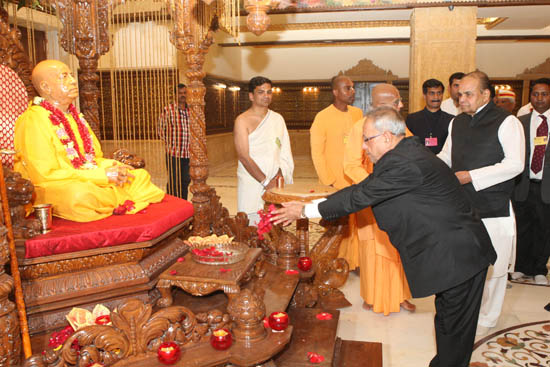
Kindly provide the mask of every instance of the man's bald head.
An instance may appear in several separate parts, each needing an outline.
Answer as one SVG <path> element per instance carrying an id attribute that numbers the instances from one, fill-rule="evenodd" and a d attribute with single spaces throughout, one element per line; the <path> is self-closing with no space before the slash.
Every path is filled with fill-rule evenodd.
<path id="1" fill-rule="evenodd" d="M 44 60 L 36 65 L 32 72 L 32 82 L 35 88 L 43 98 L 55 106 L 64 110 L 64 106 L 67 106 L 75 100 L 78 96 L 78 84 L 71 71 L 67 65 L 57 60 Z"/>
<path id="2" fill-rule="evenodd" d="M 338 76 L 334 76 L 331 80 L 331 89 L 333 90 L 338 89 L 339 85 L 344 82 L 349 81 L 351 81 L 352 80 L 348 77 L 344 75 L 336 75 Z"/>
<path id="3" fill-rule="evenodd" d="M 400 94 L 397 88 L 390 84 L 382 83 L 375 86 L 372 90 L 372 108 L 377 108 L 383 106 L 389 106 L 394 108 L 400 111 L 403 106 L 401 99 Z"/>
<path id="4" fill-rule="evenodd" d="M 332 90 L 334 98 L 334 103 L 335 107 L 344 111 L 347 109 L 347 106 L 353 104 L 355 96 L 355 91 L 353 85 L 353 81 L 348 77 L 344 75 L 338 75 L 331 79 Z"/>

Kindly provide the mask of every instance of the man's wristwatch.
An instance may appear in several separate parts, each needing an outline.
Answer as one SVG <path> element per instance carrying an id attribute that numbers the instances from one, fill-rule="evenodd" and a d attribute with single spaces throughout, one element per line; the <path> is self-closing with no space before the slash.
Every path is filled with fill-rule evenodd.
<path id="1" fill-rule="evenodd" d="M 302 208 L 300 215 L 300 219 L 305 219 L 307 218 L 305 212 L 306 205 L 305 207 L 305 204 Z"/>

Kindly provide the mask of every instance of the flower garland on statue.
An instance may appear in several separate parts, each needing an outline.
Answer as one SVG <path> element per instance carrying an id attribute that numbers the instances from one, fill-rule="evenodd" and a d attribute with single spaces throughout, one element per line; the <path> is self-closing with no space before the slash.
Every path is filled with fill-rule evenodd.
<path id="1" fill-rule="evenodd" d="M 79 115 L 73 103 L 69 105 L 69 112 L 75 121 L 79 132 L 83 142 L 85 155 L 82 154 L 74 133 L 68 121 L 63 112 L 44 99 L 37 96 L 34 100 L 34 105 L 39 105 L 50 112 L 49 118 L 56 129 L 56 134 L 62 144 L 64 145 L 66 153 L 74 168 L 92 169 L 97 167 L 95 160 L 95 152 L 93 147 L 93 143 L 91 135 L 87 126 Z"/>

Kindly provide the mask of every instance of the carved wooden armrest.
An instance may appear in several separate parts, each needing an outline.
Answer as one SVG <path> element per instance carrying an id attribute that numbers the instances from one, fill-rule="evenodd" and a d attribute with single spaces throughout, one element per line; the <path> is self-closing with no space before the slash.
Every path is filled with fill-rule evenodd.
<path id="1" fill-rule="evenodd" d="M 123 148 L 119 148 L 112 153 L 112 159 L 116 160 L 124 164 L 131 166 L 135 169 L 144 168 L 145 166 L 145 161 L 143 158 L 139 157 L 132 153 L 127 149 Z"/>

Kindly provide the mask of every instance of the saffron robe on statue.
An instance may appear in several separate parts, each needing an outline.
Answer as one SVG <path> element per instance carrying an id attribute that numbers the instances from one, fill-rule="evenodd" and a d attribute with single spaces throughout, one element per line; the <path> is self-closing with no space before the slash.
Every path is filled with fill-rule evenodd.
<path id="1" fill-rule="evenodd" d="M 274 178 L 280 169 L 286 184 L 292 184 L 294 165 L 288 132 L 283 117 L 278 113 L 268 109 L 267 114 L 254 131 L 250 133 L 248 137 L 249 149 L 249 155 L 262 171 L 270 180 Z M 247 213 L 251 225 L 256 225 L 259 220 L 258 211 L 263 208 L 264 203 L 262 196 L 265 190 L 261 183 L 253 178 L 239 160 L 237 171 L 238 181 L 238 211 Z"/>
<path id="2" fill-rule="evenodd" d="M 346 112 L 340 111 L 332 104 L 315 115 L 316 116 L 310 130 L 311 152 L 313 162 L 321 184 L 333 186 L 337 189 L 341 189 L 354 183 L 344 173 L 343 165 L 345 145 L 349 137 L 349 133 L 354 122 L 360 120 L 363 116 L 362 110 L 353 106 L 349 106 Z M 345 258 L 351 269 L 355 269 L 359 264 L 359 242 L 357 236 L 356 214 L 351 214 L 348 218 L 348 232 L 344 234 L 344 237 L 340 245 L 339 253 L 339 257 Z"/>
<path id="3" fill-rule="evenodd" d="M 411 294 L 398 251 L 391 243 L 387 234 L 379 228 L 373 214 L 372 209 L 368 207 L 356 213 L 357 219 L 359 241 L 360 291 L 361 296 L 365 302 L 373 307 L 372 311 L 386 315 L 392 312 L 400 312 L 400 303 L 411 298 Z M 367 178 L 373 171 L 373 165 L 362 149 L 364 118 L 354 124 L 350 133 L 344 156 L 344 170 L 347 176 L 356 184 Z M 407 130 L 407 136 L 413 135 Z"/>
<path id="4" fill-rule="evenodd" d="M 134 201 L 134 209 L 126 213 L 133 214 L 145 208 L 151 203 L 161 202 L 165 194 L 162 190 L 150 182 L 150 177 L 147 171 L 140 169 L 128 171 L 135 177 L 132 181 L 121 187 L 109 182 L 104 169 L 120 162 L 104 158 L 99 142 L 86 122 L 92 141 L 97 167 L 89 169 L 83 168 L 75 168 L 58 136 L 59 127 L 54 126 L 49 117 L 51 112 L 38 105 L 32 105 L 16 120 L 14 145 L 17 152 L 14 169 L 34 184 L 36 196 L 35 204 L 53 204 L 53 215 L 78 222 L 87 222 L 106 218 L 113 214 L 113 210 L 128 200 Z M 82 154 L 84 155 L 83 141 L 76 123 L 71 115 L 67 113 L 65 115 L 70 125 Z"/>

